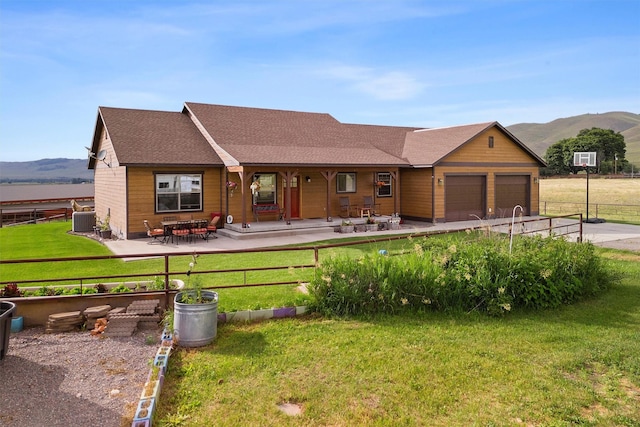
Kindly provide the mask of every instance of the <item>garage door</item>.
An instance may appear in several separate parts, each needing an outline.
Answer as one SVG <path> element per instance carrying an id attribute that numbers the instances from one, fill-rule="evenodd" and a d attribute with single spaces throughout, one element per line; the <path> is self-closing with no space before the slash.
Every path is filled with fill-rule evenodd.
<path id="1" fill-rule="evenodd" d="M 486 202 L 486 176 L 445 176 L 445 221 L 466 221 L 484 217 Z"/>
<path id="2" fill-rule="evenodd" d="M 528 175 L 497 175 L 495 180 L 496 186 L 496 215 L 499 217 L 511 217 L 514 207 L 517 205 L 523 206 L 523 215 L 529 215 L 529 211 L 530 187 L 529 188 L 530 178 Z"/>

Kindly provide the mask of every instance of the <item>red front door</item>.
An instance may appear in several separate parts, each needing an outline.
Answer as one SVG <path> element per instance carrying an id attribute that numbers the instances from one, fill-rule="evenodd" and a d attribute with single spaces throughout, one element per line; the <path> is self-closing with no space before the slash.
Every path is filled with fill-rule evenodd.
<path id="1" fill-rule="evenodd" d="M 291 218 L 300 218 L 300 210 L 298 176 L 292 177 L 291 194 Z M 286 213 L 286 207 L 287 209 L 286 202 L 287 204 L 286 197 L 286 180 L 284 180 L 285 196 L 285 215 Z"/>

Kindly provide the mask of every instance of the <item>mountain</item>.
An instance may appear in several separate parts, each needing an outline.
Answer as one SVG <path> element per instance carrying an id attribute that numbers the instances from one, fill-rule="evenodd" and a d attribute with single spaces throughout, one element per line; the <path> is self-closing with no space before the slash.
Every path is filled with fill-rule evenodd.
<path id="1" fill-rule="evenodd" d="M 561 139 L 575 137 L 580 130 L 594 127 L 613 130 L 620 133 L 624 136 L 626 145 L 626 159 L 640 168 L 640 114 L 625 112 L 610 112 L 601 114 L 589 114 L 557 119 L 548 123 L 523 123 L 506 126 L 508 130 L 537 154 L 543 158 L 548 147 Z M 0 162 L 0 182 L 4 183 L 11 182 L 30 182 L 47 183 L 51 182 L 68 183 L 93 182 L 93 171 L 87 169 L 87 159 L 70 159 L 58 158 L 23 162 Z"/>
<path id="2" fill-rule="evenodd" d="M 625 159 L 640 167 L 640 114 L 625 112 L 609 112 L 600 114 L 587 114 L 565 118 L 557 119 L 548 123 L 541 124 L 535 123 L 524 123 L 511 125 L 506 127 L 509 131 L 541 157 L 543 157 L 548 147 L 562 139 L 574 137 L 583 129 L 597 128 L 610 129 L 620 133 L 625 137 L 626 149 Z"/>
<path id="3" fill-rule="evenodd" d="M 58 158 L 56 159 L 43 159 L 34 161 L 18 162 L 0 162 L 0 182 L 5 183 L 76 183 L 93 181 L 93 170 L 87 169 L 87 159 L 70 159 Z"/>

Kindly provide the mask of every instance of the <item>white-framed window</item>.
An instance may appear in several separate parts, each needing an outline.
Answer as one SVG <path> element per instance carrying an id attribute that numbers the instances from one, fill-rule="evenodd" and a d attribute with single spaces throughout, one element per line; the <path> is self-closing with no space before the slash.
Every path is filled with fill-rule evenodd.
<path id="1" fill-rule="evenodd" d="M 156 212 L 202 211 L 202 174 L 155 174 Z"/>
<path id="2" fill-rule="evenodd" d="M 391 174 L 387 172 L 380 172 L 376 174 L 376 193 L 377 197 L 392 197 L 392 187 Z"/>
<path id="3" fill-rule="evenodd" d="M 252 182 L 252 190 L 253 204 L 275 204 L 277 200 L 276 173 L 260 173 L 258 174 L 254 174 Z"/>
<path id="4" fill-rule="evenodd" d="M 338 173 L 336 178 L 337 188 L 337 193 L 356 193 L 356 173 L 349 172 L 351 173 Z"/>

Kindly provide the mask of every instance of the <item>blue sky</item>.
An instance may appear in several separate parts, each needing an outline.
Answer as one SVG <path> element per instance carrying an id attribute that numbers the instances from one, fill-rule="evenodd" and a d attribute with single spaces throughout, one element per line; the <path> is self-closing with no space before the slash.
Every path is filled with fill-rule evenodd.
<path id="1" fill-rule="evenodd" d="M 406 126 L 439 127 L 497 120 L 505 126 L 523 122 L 545 123 L 560 117 L 621 110 L 640 113 L 640 0 L 494 0 L 443 1 L 257 0 L 215 1 L 135 0 L 0 0 L 0 161 L 24 161 L 45 158 L 84 158 L 92 137 L 99 106 L 180 111 L 184 101 L 328 113 L 342 122 Z"/>

